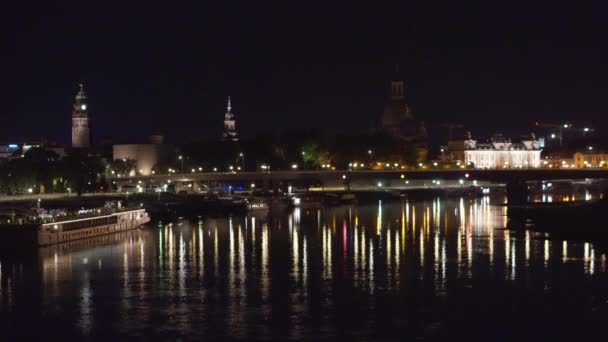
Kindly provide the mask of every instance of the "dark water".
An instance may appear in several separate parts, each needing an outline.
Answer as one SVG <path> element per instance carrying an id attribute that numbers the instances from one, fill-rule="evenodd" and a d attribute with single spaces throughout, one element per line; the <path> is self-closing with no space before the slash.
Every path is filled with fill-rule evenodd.
<path id="1" fill-rule="evenodd" d="M 505 208 L 491 205 L 488 199 L 448 200 L 296 210 L 252 216 L 177 222 L 167 225 L 150 225 L 141 230 L 82 241 L 40 250 L 39 255 L 26 259 L 1 257 L 0 336 L 7 340 L 14 337 L 41 339 L 162 339 L 166 340 L 213 339 L 362 339 L 385 340 L 428 339 L 499 340 L 555 338 L 573 340 L 594 336 L 602 340 L 608 326 L 608 285 L 606 256 L 591 243 L 556 240 L 530 231 L 516 232 L 501 229 L 506 226 Z"/>

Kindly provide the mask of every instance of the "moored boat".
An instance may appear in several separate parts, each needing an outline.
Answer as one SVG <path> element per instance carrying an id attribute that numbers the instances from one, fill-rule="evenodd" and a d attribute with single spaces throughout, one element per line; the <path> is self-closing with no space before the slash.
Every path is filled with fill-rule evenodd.
<path id="1" fill-rule="evenodd" d="M 139 208 L 130 210 L 126 209 L 108 211 L 104 210 L 93 211 L 93 214 L 69 216 L 62 216 L 44 220 L 39 223 L 9 224 L 0 226 L 0 235 L 3 242 L 8 243 L 13 243 L 17 245 L 30 245 L 43 246 L 108 234 L 124 231 L 137 228 L 150 221 L 150 219 L 145 209 Z"/>

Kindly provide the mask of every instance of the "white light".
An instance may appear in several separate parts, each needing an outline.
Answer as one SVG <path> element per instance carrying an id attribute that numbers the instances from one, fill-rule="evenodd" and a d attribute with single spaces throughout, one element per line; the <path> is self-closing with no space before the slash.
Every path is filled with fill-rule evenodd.
<path id="1" fill-rule="evenodd" d="M 28 190 L 28 194 L 29 192 L 30 194 L 34 191 L 33 190 L 32 188 L 28 188 L 27 192 Z"/>
<path id="2" fill-rule="evenodd" d="M 378 187 L 382 187 L 382 182 L 378 182 L 377 185 Z"/>
<path id="3" fill-rule="evenodd" d="M 568 128 L 568 124 L 564 124 L 563 126 L 564 128 Z"/>
<path id="4" fill-rule="evenodd" d="M 555 134 L 551 134 L 551 139 L 555 139 L 556 135 Z"/>
<path id="5" fill-rule="evenodd" d="M 584 132 L 589 132 L 590 129 L 587 127 L 585 127 L 584 130 Z"/>
<path id="6" fill-rule="evenodd" d="M 460 179 L 459 180 L 459 184 L 462 184 L 460 185 L 464 184 L 464 180 Z"/>
<path id="7" fill-rule="evenodd" d="M 298 167 L 298 165 L 296 164 L 292 164 L 291 168 L 292 166 L 292 169 L 297 169 Z"/>
<path id="8" fill-rule="evenodd" d="M 437 166 L 438 164 L 439 163 L 435 162 L 434 161 L 433 166 Z"/>
<path id="9" fill-rule="evenodd" d="M 81 106 L 81 110 L 86 110 L 87 107 L 86 104 L 82 104 Z"/>

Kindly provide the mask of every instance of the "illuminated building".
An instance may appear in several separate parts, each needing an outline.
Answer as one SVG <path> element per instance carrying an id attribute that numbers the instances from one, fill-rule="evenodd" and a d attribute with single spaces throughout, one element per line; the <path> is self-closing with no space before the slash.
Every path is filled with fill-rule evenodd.
<path id="1" fill-rule="evenodd" d="M 19 150 L 19 145 L 17 144 L 1 144 L 0 147 L 0 162 L 8 160 L 15 152 Z"/>
<path id="2" fill-rule="evenodd" d="M 85 93 L 83 84 L 80 84 L 80 89 L 75 98 L 75 101 L 73 105 L 72 118 L 72 148 L 89 148 L 91 145 L 90 122 L 87 104 L 87 97 Z"/>
<path id="3" fill-rule="evenodd" d="M 233 112 L 232 114 L 231 100 L 228 96 L 227 112 L 226 110 L 224 121 L 224 129 L 222 137 L 222 141 L 230 141 L 234 142 L 238 141 L 238 138 L 235 125 L 235 117 Z"/>
<path id="4" fill-rule="evenodd" d="M 541 166 L 540 156 L 541 152 L 538 140 L 533 136 L 518 143 L 512 143 L 511 140 L 500 135 L 494 135 L 489 143 L 479 143 L 471 138 L 470 133 L 464 143 L 464 161 L 467 166 L 471 166 L 477 168 L 493 169 L 498 168 L 537 168 Z"/>
<path id="5" fill-rule="evenodd" d="M 576 168 L 601 167 L 607 167 L 608 159 L 608 153 L 605 151 L 598 151 L 590 150 L 586 152 L 579 152 L 575 153 L 573 158 L 574 160 L 574 164 Z"/>
<path id="6" fill-rule="evenodd" d="M 160 160 L 160 153 L 159 146 L 154 144 L 122 144 L 118 145 L 113 145 L 113 160 L 122 159 L 136 160 L 136 170 L 133 170 L 133 176 L 137 173 L 145 176 L 150 175 L 154 166 Z"/>

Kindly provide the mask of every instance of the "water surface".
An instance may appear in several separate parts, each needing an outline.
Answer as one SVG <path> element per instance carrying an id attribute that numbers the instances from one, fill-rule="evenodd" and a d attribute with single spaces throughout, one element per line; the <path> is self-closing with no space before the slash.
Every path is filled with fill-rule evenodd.
<path id="1" fill-rule="evenodd" d="M 310 209 L 301 208 L 258 215 L 198 219 L 150 225 L 142 229 L 41 249 L 35 257 L 0 257 L 0 334 L 37 338 L 79 338 L 98 339 L 126 337 L 168 339 L 334 339 L 338 338 L 403 340 L 409 338 L 434 339 L 528 339 L 553 337 L 575 339 L 604 333 L 608 318 L 608 287 L 606 256 L 590 242 L 556 240 L 544 233 L 506 231 L 506 207 L 492 205 L 489 199 L 455 199 Z"/>

